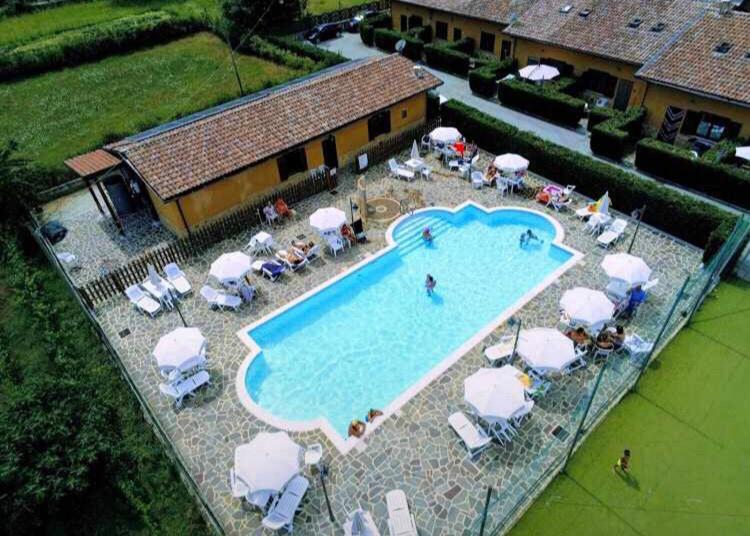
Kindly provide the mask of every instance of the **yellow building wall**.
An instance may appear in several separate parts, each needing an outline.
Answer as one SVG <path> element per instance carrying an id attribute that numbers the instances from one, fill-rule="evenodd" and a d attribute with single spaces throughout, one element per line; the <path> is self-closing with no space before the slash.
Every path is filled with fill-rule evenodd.
<path id="1" fill-rule="evenodd" d="M 573 66 L 575 76 L 580 76 L 589 69 L 595 69 L 609 74 L 620 79 L 631 81 L 633 85 L 628 107 L 641 106 L 646 90 L 647 84 L 634 76 L 638 66 L 628 64 L 605 59 L 586 54 L 522 39 L 516 39 L 514 49 L 519 68 L 529 64 L 529 58 L 550 58 L 567 63 Z"/>
<path id="2" fill-rule="evenodd" d="M 750 136 L 750 109 L 702 97 L 667 87 L 650 84 L 647 91 L 644 104 L 647 109 L 646 124 L 651 131 L 658 131 L 662 123 L 667 107 L 672 106 L 683 109 L 699 112 L 707 112 L 728 118 L 742 125 L 739 136 L 744 137 Z"/>
<path id="3" fill-rule="evenodd" d="M 199 189 L 180 198 L 180 205 L 188 225 L 192 229 L 216 219 L 270 190 L 279 187 L 282 183 L 278 170 L 277 159 L 273 158 L 262 162 L 249 168 Z M 336 139 L 337 154 L 340 166 L 349 163 L 369 145 L 377 143 L 425 120 L 426 114 L 426 94 L 424 93 L 391 106 L 389 110 L 391 117 L 391 132 L 369 141 L 367 117 L 333 132 Z M 178 235 L 184 235 L 186 232 L 176 200 L 165 203 L 149 190 L 149 194 L 156 210 L 163 224 Z M 324 163 L 322 143 L 329 135 L 328 134 L 305 144 L 308 170 L 318 167 Z M 289 178 L 284 184 L 303 178 L 306 173 L 300 173 Z"/>
<path id="4" fill-rule="evenodd" d="M 462 32 L 462 37 L 471 37 L 476 43 L 477 52 L 479 52 L 480 37 L 482 31 L 495 34 L 495 44 L 493 53 L 499 57 L 503 39 L 512 43 L 511 38 L 502 33 L 506 25 L 484 21 L 444 12 L 397 2 L 392 2 L 391 8 L 393 29 L 400 31 L 400 22 L 401 15 L 410 16 L 421 16 L 424 24 L 432 27 L 434 38 L 435 32 L 435 21 L 446 22 L 448 26 L 448 41 L 453 41 L 454 28 L 460 28 Z"/>

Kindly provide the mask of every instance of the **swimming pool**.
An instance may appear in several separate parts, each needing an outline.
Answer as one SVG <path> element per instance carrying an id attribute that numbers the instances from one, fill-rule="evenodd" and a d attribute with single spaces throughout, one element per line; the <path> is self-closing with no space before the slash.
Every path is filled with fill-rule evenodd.
<path id="1" fill-rule="evenodd" d="M 341 450 L 348 450 L 347 429 L 351 419 L 363 419 L 369 408 L 381 408 L 388 415 L 464 354 L 474 344 L 580 258 L 580 254 L 561 244 L 563 233 L 558 223 L 546 215 L 523 209 L 498 209 L 490 211 L 468 202 L 454 210 L 436 208 L 423 210 L 394 222 L 386 233 L 390 245 L 379 253 L 238 333 L 252 351 L 238 373 L 237 390 L 244 405 L 266 422 L 291 431 L 322 427 Z M 519 247 L 519 235 L 529 228 L 544 241 L 541 245 Z M 428 272 L 437 280 L 436 293 L 427 297 L 423 283 Z M 420 238 L 423 227 L 430 226 L 435 241 L 429 246 Z"/>

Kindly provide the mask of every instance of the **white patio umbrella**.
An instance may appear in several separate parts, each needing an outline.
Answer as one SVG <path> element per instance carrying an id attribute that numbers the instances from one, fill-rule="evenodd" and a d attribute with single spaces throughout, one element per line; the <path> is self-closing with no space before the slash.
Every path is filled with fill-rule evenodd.
<path id="1" fill-rule="evenodd" d="M 420 154 L 416 139 L 414 141 L 411 149 L 410 158 L 414 160 L 419 160 L 420 158 Z"/>
<path id="2" fill-rule="evenodd" d="M 615 306 L 607 297 L 603 292 L 581 287 L 576 287 L 565 292 L 562 297 L 559 304 L 560 306 L 570 318 L 571 322 L 578 324 L 582 324 L 591 327 L 598 327 L 605 322 L 611 320 L 615 310 Z"/>
<path id="3" fill-rule="evenodd" d="M 652 271 L 645 261 L 639 257 L 624 253 L 606 255 L 602 261 L 601 266 L 607 275 L 612 279 L 622 280 L 630 287 L 640 284 L 646 283 L 649 279 Z"/>
<path id="4" fill-rule="evenodd" d="M 249 256 L 239 251 L 223 254 L 211 264 L 209 274 L 222 283 L 233 281 L 238 281 L 248 273 L 251 269 L 252 262 Z"/>
<path id="5" fill-rule="evenodd" d="M 494 166 L 502 172 L 514 173 L 528 169 L 529 161 L 518 154 L 508 153 L 496 157 L 493 162 Z"/>
<path id="6" fill-rule="evenodd" d="M 339 230 L 346 222 L 346 214 L 341 210 L 334 207 L 327 207 L 329 208 L 318 209 L 310 216 L 309 221 L 310 225 L 319 232 L 322 232 L 334 229 Z"/>
<path id="7" fill-rule="evenodd" d="M 281 490 L 293 476 L 299 473 L 301 466 L 301 457 L 303 449 L 290 438 L 286 432 L 277 432 L 273 433 L 261 432 L 252 440 L 246 444 L 238 446 L 235 450 L 235 476 L 246 484 L 252 492 L 264 491 L 277 492 Z"/>
<path id="8" fill-rule="evenodd" d="M 744 146 L 742 147 L 737 147 L 735 150 L 735 156 L 742 159 L 750 161 L 750 146 Z"/>
<path id="9" fill-rule="evenodd" d="M 526 363 L 533 368 L 540 369 L 559 371 L 571 363 L 576 359 L 574 344 L 572 340 L 559 331 L 551 328 L 534 328 L 520 331 L 517 347 L 517 352 Z"/>
<path id="10" fill-rule="evenodd" d="M 517 411 L 525 405 L 524 386 L 516 376 L 517 371 L 514 367 L 507 365 L 501 368 L 482 368 L 464 380 L 464 399 L 473 409 L 476 414 L 486 420 L 508 419 Z"/>
<path id="11" fill-rule="evenodd" d="M 519 76 L 524 79 L 537 82 L 538 81 L 544 81 L 553 79 L 559 76 L 560 72 L 557 68 L 543 64 L 539 64 L 537 65 L 529 65 L 519 70 Z"/>
<path id="12" fill-rule="evenodd" d="M 433 143 L 440 142 L 447 144 L 451 144 L 455 142 L 461 138 L 461 134 L 456 128 L 452 127 L 437 127 L 430 133 L 430 137 Z"/>
<path id="13" fill-rule="evenodd" d="M 156 346 L 153 351 L 158 367 L 167 371 L 177 368 L 181 368 L 187 363 L 199 361 L 206 344 L 206 339 L 198 328 L 193 328 L 179 327 L 160 338 Z"/>

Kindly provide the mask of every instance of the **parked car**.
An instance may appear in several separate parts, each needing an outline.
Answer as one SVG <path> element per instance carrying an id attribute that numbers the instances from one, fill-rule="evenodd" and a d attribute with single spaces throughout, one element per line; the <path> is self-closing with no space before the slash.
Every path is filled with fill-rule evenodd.
<path id="1" fill-rule="evenodd" d="M 305 39 L 313 43 L 318 43 L 326 40 L 335 38 L 341 35 L 341 29 L 339 23 L 324 23 L 326 24 L 321 24 L 308 31 L 305 35 Z"/>
<path id="2" fill-rule="evenodd" d="M 345 26 L 348 31 L 354 33 L 359 31 L 359 26 L 362 21 L 377 14 L 377 11 L 371 10 L 363 10 L 358 13 L 352 18 L 345 22 Z"/>

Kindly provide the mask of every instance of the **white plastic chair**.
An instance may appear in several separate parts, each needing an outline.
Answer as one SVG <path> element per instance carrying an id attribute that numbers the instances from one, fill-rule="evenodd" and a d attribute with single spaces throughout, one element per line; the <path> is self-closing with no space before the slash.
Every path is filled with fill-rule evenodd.
<path id="1" fill-rule="evenodd" d="M 168 384 L 163 383 L 159 385 L 160 392 L 166 396 L 174 399 L 174 404 L 176 408 L 181 408 L 184 399 L 189 396 L 193 395 L 195 391 L 204 385 L 210 384 L 210 376 L 208 372 L 204 370 L 192 376 L 176 383 Z"/>
<path id="2" fill-rule="evenodd" d="M 304 453 L 304 462 L 306 466 L 319 466 L 321 460 L 323 455 L 323 447 L 321 443 L 316 443 L 308 446 Z"/>
<path id="3" fill-rule="evenodd" d="M 409 181 L 414 180 L 415 176 L 414 172 L 411 171 L 399 165 L 395 159 L 392 158 L 388 160 L 388 165 L 390 173 L 397 179 L 403 179 Z"/>
<path id="4" fill-rule="evenodd" d="M 410 513 L 405 494 L 401 489 L 389 491 L 386 495 L 386 500 L 388 515 L 388 523 L 390 536 L 418 536 L 417 530 L 413 515 Z"/>
<path id="5" fill-rule="evenodd" d="M 425 135 L 421 137 L 420 146 L 420 152 L 424 151 L 425 152 L 429 152 L 431 149 L 431 140 L 429 135 Z"/>
<path id="6" fill-rule="evenodd" d="M 452 428 L 458 436 L 467 450 L 467 458 L 473 458 L 490 446 L 492 440 L 481 427 L 478 427 L 469 420 L 463 412 L 457 412 L 449 416 L 448 421 Z"/>
<path id="7" fill-rule="evenodd" d="M 200 293 L 212 307 L 224 310 L 228 308 L 236 311 L 242 303 L 242 301 L 239 297 L 223 293 L 205 284 L 201 289 Z"/>
<path id="8" fill-rule="evenodd" d="M 495 181 L 496 187 L 502 198 L 506 196 L 505 195 L 509 192 L 510 187 L 508 182 L 506 178 L 498 176 Z"/>
<path id="9" fill-rule="evenodd" d="M 333 256 L 336 257 L 339 251 L 343 251 L 345 246 L 343 240 L 337 236 L 328 236 L 326 237 L 328 244 L 329 248 Z"/>
<path id="10" fill-rule="evenodd" d="M 155 317 L 157 313 L 161 311 L 161 305 L 157 301 L 150 297 L 137 285 L 132 285 L 125 290 L 126 295 L 130 301 L 135 307 L 153 318 Z"/>

